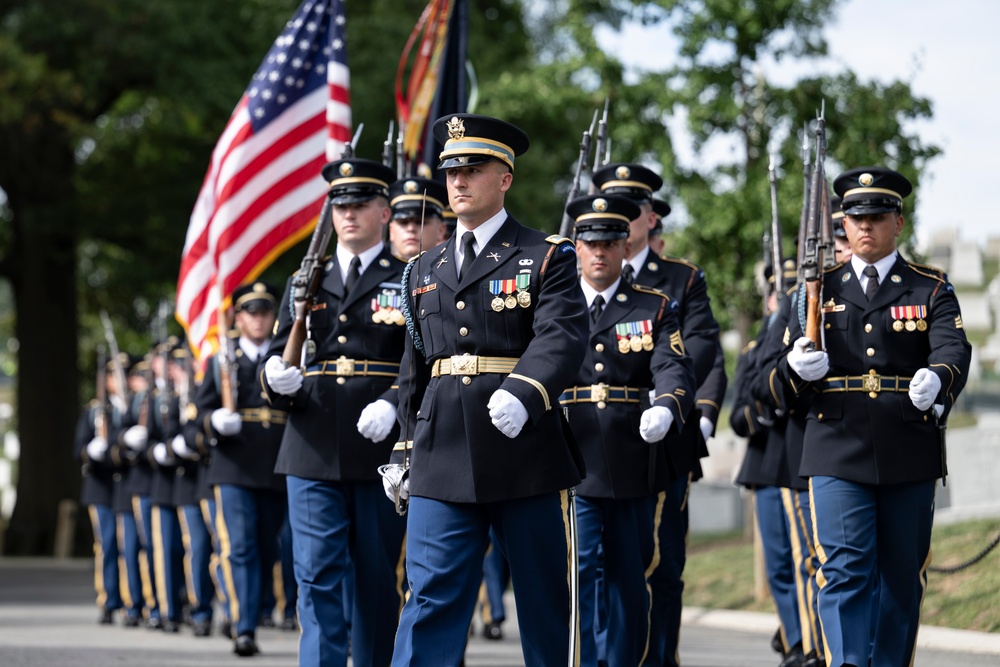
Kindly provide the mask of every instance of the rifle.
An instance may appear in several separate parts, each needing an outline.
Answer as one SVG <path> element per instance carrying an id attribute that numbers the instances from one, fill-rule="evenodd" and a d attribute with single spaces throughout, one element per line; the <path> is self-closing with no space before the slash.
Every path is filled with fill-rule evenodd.
<path id="1" fill-rule="evenodd" d="M 598 112 L 595 110 L 593 119 L 589 129 L 583 132 L 580 144 L 580 151 L 571 186 L 567 196 L 566 206 L 579 196 L 580 188 L 580 180 L 582 172 L 590 153 L 593 134 L 597 120 Z M 566 211 L 564 206 L 564 213 L 559 232 L 559 235 L 568 238 L 572 235 L 574 220 Z"/>
<path id="2" fill-rule="evenodd" d="M 825 247 L 822 242 L 823 226 L 829 224 L 829 220 L 823 221 L 823 201 L 826 190 L 826 182 L 824 168 L 826 148 L 824 106 L 817 119 L 816 130 L 816 163 L 812 171 L 804 253 L 802 263 L 802 277 L 805 282 L 807 298 L 805 336 L 811 339 L 816 350 L 823 350 L 822 303 L 822 268 L 824 264 Z"/>
<path id="3" fill-rule="evenodd" d="M 803 166 L 803 197 L 802 210 L 798 235 L 797 265 L 801 274 L 801 270 L 805 245 L 805 229 L 807 225 L 808 208 L 810 200 L 810 145 L 809 145 L 807 124 L 804 123 L 803 130 L 802 150 Z"/>
<path id="4" fill-rule="evenodd" d="M 108 399 L 106 387 L 107 370 L 106 365 L 107 363 L 104 345 L 99 345 L 98 350 L 96 376 L 96 386 L 95 390 L 97 406 L 94 422 L 95 436 L 103 439 L 107 442 L 108 436 Z"/>
<path id="5" fill-rule="evenodd" d="M 771 154 L 768 168 L 770 189 L 772 216 L 770 233 L 765 233 L 765 237 L 770 243 L 769 253 L 775 285 L 776 298 L 780 302 L 785 296 L 783 265 L 782 230 L 778 209 L 777 182 L 773 154 Z"/>
<path id="6" fill-rule="evenodd" d="M 401 121 L 398 131 L 396 142 L 396 168 L 397 178 L 404 178 L 407 174 L 406 157 L 404 147 L 404 136 L 405 134 L 403 125 Z"/>
<path id="7" fill-rule="evenodd" d="M 118 393 L 127 405 L 127 396 L 128 388 L 125 371 L 121 361 L 121 356 L 111 320 L 106 311 L 102 309 L 100 315 L 105 336 L 111 356 L 112 368 L 113 375 Z"/>
<path id="8" fill-rule="evenodd" d="M 159 412 L 161 420 L 160 424 L 164 438 L 168 437 L 171 433 L 169 426 L 169 409 L 174 387 L 169 372 L 169 363 L 171 352 L 171 346 L 167 333 L 167 319 L 171 310 L 166 300 L 160 300 L 155 330 L 156 337 L 161 343 L 157 353 L 161 361 L 164 385 L 158 402 Z"/>
<path id="9" fill-rule="evenodd" d="M 219 297 L 219 304 L 217 318 L 217 324 L 219 344 L 219 351 L 217 357 L 220 374 L 219 385 L 222 407 L 232 411 L 236 411 L 236 366 L 235 351 L 232 340 L 228 334 L 231 326 L 228 315 L 228 310 L 224 304 L 224 298 L 221 285 L 216 285 Z"/>
<path id="10" fill-rule="evenodd" d="M 594 155 L 594 159 L 591 173 L 595 172 L 609 160 L 609 147 L 608 128 L 609 98 L 606 98 L 604 107 L 602 117 L 598 125 L 596 145 Z M 596 194 L 596 188 L 592 181 L 587 193 L 592 194 Z"/>
<path id="11" fill-rule="evenodd" d="M 308 248 L 298 271 L 293 278 L 291 284 L 291 299 L 293 307 L 294 317 L 291 330 L 281 358 L 288 367 L 301 367 L 305 362 L 304 344 L 309 335 L 308 320 L 322 276 L 325 253 L 333 234 L 332 209 L 329 194 L 324 199 L 322 208 Z M 353 156 L 364 125 L 360 123 L 351 143 L 345 144 L 342 159 L 349 159 Z"/>
<path id="12" fill-rule="evenodd" d="M 383 143 L 382 162 L 384 166 L 392 168 L 395 162 L 394 157 L 394 121 L 390 120 L 388 134 L 386 139 Z M 399 173 L 397 171 L 397 177 L 401 177 Z"/>

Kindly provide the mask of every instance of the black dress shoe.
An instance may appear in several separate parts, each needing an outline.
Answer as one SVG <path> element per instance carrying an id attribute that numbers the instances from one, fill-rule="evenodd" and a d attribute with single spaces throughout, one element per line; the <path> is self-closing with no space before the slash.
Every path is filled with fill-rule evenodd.
<path id="1" fill-rule="evenodd" d="M 219 635 L 228 639 L 232 639 L 232 627 L 230 622 L 228 619 L 224 619 L 219 626 Z"/>
<path id="2" fill-rule="evenodd" d="M 268 616 L 261 616 L 258 623 L 258 627 L 263 628 L 267 628 L 272 629 L 276 627 L 276 625 L 272 617 Z"/>
<path id="3" fill-rule="evenodd" d="M 810 654 L 806 656 L 805 660 L 802 664 L 803 667 L 826 667 L 826 663 L 825 659 L 821 656 L 817 656 L 814 652 L 810 652 Z"/>
<path id="4" fill-rule="evenodd" d="M 161 618 L 157 617 L 152 617 L 147 620 L 146 625 L 148 629 L 153 630 L 163 630 L 163 623 Z"/>
<path id="5" fill-rule="evenodd" d="M 98 621 L 99 625 L 109 625 L 113 624 L 113 613 L 111 609 L 103 608 L 100 613 Z"/>
<path id="6" fill-rule="evenodd" d="M 294 631 L 298 630 L 298 624 L 296 618 L 290 617 L 284 619 L 281 625 L 281 629 L 284 631 Z"/>
<path id="7" fill-rule="evenodd" d="M 180 624 L 177 622 L 168 620 L 163 622 L 163 631 L 167 633 L 178 633 L 180 630 Z"/>
<path id="8" fill-rule="evenodd" d="M 802 650 L 801 645 L 794 646 L 779 664 L 779 667 L 803 667 L 805 661 L 805 657 Z"/>
<path id="9" fill-rule="evenodd" d="M 484 638 L 491 640 L 500 640 L 503 638 L 503 634 L 500 623 L 492 622 L 494 623 L 489 623 L 484 626 L 483 633 Z"/>
<path id="10" fill-rule="evenodd" d="M 202 621 L 194 621 L 193 628 L 193 635 L 196 637 L 208 637 L 211 633 L 211 622 L 207 620 Z"/>
<path id="11" fill-rule="evenodd" d="M 127 628 L 134 628 L 139 626 L 141 620 L 139 616 L 126 616 L 123 622 L 123 626 Z"/>
<path id="12" fill-rule="evenodd" d="M 781 655 L 785 654 L 784 644 L 781 637 L 781 632 L 780 627 L 775 633 L 772 638 L 770 644 L 773 650 Z"/>
<path id="13" fill-rule="evenodd" d="M 234 653 L 242 657 L 248 657 L 259 653 L 259 649 L 255 642 L 254 637 L 248 634 L 243 634 L 236 638 L 234 645 Z"/>

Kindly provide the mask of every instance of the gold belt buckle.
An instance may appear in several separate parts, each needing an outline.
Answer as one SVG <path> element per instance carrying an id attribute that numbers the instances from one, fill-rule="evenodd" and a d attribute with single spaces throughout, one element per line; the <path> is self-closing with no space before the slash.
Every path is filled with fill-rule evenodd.
<path id="1" fill-rule="evenodd" d="M 336 376 L 342 376 L 351 377 L 355 375 L 355 360 L 341 357 L 336 360 Z"/>
<path id="2" fill-rule="evenodd" d="M 863 387 L 865 391 L 877 393 L 881 391 L 881 377 L 875 374 L 872 370 L 869 375 L 863 377 Z"/>
<path id="3" fill-rule="evenodd" d="M 471 355 L 466 354 L 462 355 L 455 355 L 450 357 L 451 369 L 451 375 L 457 375 L 475 376 L 479 374 L 478 363 L 479 358 L 478 355 Z"/>
<path id="4" fill-rule="evenodd" d="M 607 402 L 609 394 L 609 389 L 608 385 L 601 383 L 603 384 L 591 385 L 591 402 Z"/>

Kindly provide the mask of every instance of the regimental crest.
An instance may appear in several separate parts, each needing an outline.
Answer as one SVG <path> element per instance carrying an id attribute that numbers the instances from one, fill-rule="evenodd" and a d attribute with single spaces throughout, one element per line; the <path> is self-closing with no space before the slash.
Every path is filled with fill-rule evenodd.
<path id="1" fill-rule="evenodd" d="M 615 176 L 620 180 L 628 180 L 631 176 L 631 170 L 626 166 L 620 166 L 616 169 Z"/>
<path id="2" fill-rule="evenodd" d="M 469 160 L 469 156 L 459 156 L 455 158 L 459 164 L 463 165 L 467 165 Z"/>
<path id="3" fill-rule="evenodd" d="M 592 202 L 592 207 L 595 212 L 601 213 L 607 210 L 608 203 L 605 199 L 601 198 L 597 198 Z"/>
<path id="4" fill-rule="evenodd" d="M 447 122 L 446 125 L 448 133 L 450 139 L 462 139 L 465 135 L 465 129 L 463 120 L 457 116 L 455 116 Z"/>
<path id="5" fill-rule="evenodd" d="M 671 350 L 680 356 L 685 356 L 685 350 L 682 338 L 681 332 L 677 330 L 671 333 L 669 338 Z"/>
<path id="6" fill-rule="evenodd" d="M 404 183 L 403 189 L 405 193 L 410 194 L 415 194 L 418 190 L 418 185 L 414 180 L 409 180 Z"/>
<path id="7" fill-rule="evenodd" d="M 342 163 L 339 168 L 339 172 L 342 177 L 348 177 L 352 176 L 354 172 L 354 168 L 352 164 L 348 162 Z"/>
<path id="8" fill-rule="evenodd" d="M 865 172 L 860 175 L 858 179 L 859 184 L 864 187 L 870 187 L 874 181 L 872 174 Z"/>

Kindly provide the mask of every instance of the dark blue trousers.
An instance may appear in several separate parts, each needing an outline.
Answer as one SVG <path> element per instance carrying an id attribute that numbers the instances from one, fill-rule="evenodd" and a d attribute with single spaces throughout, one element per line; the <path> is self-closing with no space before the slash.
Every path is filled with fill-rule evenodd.
<path id="1" fill-rule="evenodd" d="M 777 611 L 782 640 L 786 652 L 802 641 L 801 623 L 796 582 L 796 574 L 789 533 L 789 524 L 783 501 L 783 495 L 781 487 L 755 487 L 754 502 L 758 528 L 760 535 L 768 584 Z"/>
<path id="2" fill-rule="evenodd" d="M 469 626 L 482 576 L 482 565 L 492 527 L 510 566 L 525 664 L 529 667 L 574 664 L 580 632 L 579 620 L 573 613 L 577 592 L 571 588 L 571 569 L 576 569 L 576 558 L 570 539 L 575 524 L 568 490 L 489 504 L 453 503 L 412 496 L 407 515 L 407 542 L 406 565 L 411 591 L 400 618 L 392 661 L 394 667 L 411 666 L 455 667 L 462 661 Z M 364 590 L 359 581 L 358 594 Z"/>
<path id="3" fill-rule="evenodd" d="M 482 605 L 482 619 L 484 623 L 501 623 L 506 619 L 503 597 L 510 580 L 510 573 L 509 566 L 494 533 L 490 532 L 490 546 L 484 558 L 483 569 L 483 580 L 480 598 Z M 485 601 L 483 595 L 485 591 Z"/>
<path id="4" fill-rule="evenodd" d="M 161 616 L 156 585 L 154 554 L 154 540 L 152 520 L 152 505 L 148 495 L 132 496 L 133 506 L 133 514 L 136 524 L 141 551 L 139 558 L 140 564 L 140 573 L 142 577 L 143 597 L 146 607 L 149 611 L 149 618 L 158 620 Z"/>
<path id="5" fill-rule="evenodd" d="M 282 620 L 296 619 L 297 589 L 294 574 L 293 538 L 290 524 L 287 515 L 287 497 L 281 493 L 280 500 L 280 510 L 283 518 L 280 530 L 278 534 L 278 561 L 275 572 L 277 607 Z"/>
<path id="6" fill-rule="evenodd" d="M 131 512 L 123 512 L 116 515 L 117 525 L 117 539 L 119 551 L 119 565 L 120 573 L 119 577 L 122 584 L 121 596 L 128 617 L 137 619 L 141 618 L 144 605 L 142 578 L 139 559 L 142 554 L 139 539 L 135 517 Z M 123 570 L 124 576 L 120 575 Z"/>
<path id="7" fill-rule="evenodd" d="M 819 561 L 815 546 L 810 496 L 808 490 L 800 491 L 786 488 L 781 491 L 788 523 L 788 531 L 791 544 L 791 553 L 795 569 L 795 584 L 797 593 L 803 651 L 807 655 L 813 653 L 822 658 L 824 654 L 818 607 L 818 586 L 816 577 L 819 567 Z"/>
<path id="8" fill-rule="evenodd" d="M 383 667 L 391 660 L 393 641 L 405 591 L 405 575 L 403 569 L 405 521 L 386 498 L 380 481 L 348 482 L 327 482 L 287 476 L 289 516 L 292 529 L 295 575 L 298 586 L 298 607 L 301 636 L 299 646 L 299 666 L 304 667 L 342 667 L 347 664 L 348 633 L 343 604 L 343 584 L 349 556 L 353 562 L 357 592 L 350 632 L 352 663 L 357 667 Z M 458 649 L 464 647 L 464 635 Z"/>
<path id="9" fill-rule="evenodd" d="M 654 566 L 646 579 L 650 594 L 649 650 L 641 663 L 644 667 L 679 667 L 679 641 L 684 583 L 682 577 L 686 559 L 686 547 L 688 528 L 688 514 L 687 501 L 691 483 L 690 475 L 670 482 L 666 490 L 647 501 L 658 548 L 653 560 Z"/>
<path id="10" fill-rule="evenodd" d="M 827 664 L 834 667 L 844 664 L 867 665 L 870 656 L 873 667 L 883 667 L 912 664 L 923 596 L 929 564 L 935 481 L 880 486 L 857 483 L 833 477 L 818 476 L 811 478 L 811 491 L 816 520 L 817 547 L 821 564 L 817 577 L 819 584 L 819 609 L 827 650 Z M 871 602 L 877 581 L 877 605 Z"/>
<path id="11" fill-rule="evenodd" d="M 119 568 L 115 513 L 110 505 L 92 504 L 88 508 L 94 536 L 95 588 L 98 606 L 113 611 L 123 608 L 119 582 Z"/>
<path id="12" fill-rule="evenodd" d="M 217 510 L 216 500 L 203 498 L 200 502 L 201 512 L 212 543 L 212 552 L 210 556 L 209 571 L 214 587 L 215 595 L 220 604 L 220 611 L 224 622 L 229 620 L 229 600 L 225 577 L 222 566 L 221 555 L 221 543 L 219 539 L 216 514 Z"/>
<path id="13" fill-rule="evenodd" d="M 192 619 L 197 622 L 212 621 L 212 604 L 215 597 L 214 585 L 210 573 L 210 566 L 212 550 L 211 538 L 207 528 L 199 505 L 185 505 L 177 508 L 184 547 L 184 570 L 187 587 L 187 595 L 191 610 Z"/>
<path id="14" fill-rule="evenodd" d="M 284 516 L 283 496 L 276 492 L 224 484 L 216 486 L 217 526 L 221 544 L 221 558 L 231 606 L 229 614 L 236 636 L 246 634 L 255 635 L 261 609 L 263 571 L 271 569 L 276 558 L 278 535 Z"/>
<path id="15" fill-rule="evenodd" d="M 609 665 L 638 665 L 645 650 L 648 637 L 648 596 L 644 574 L 652 556 L 652 543 L 649 527 L 648 497 L 626 500 L 577 497 L 577 521 L 579 536 L 579 583 L 581 631 L 581 666 L 596 667 L 598 659 L 606 659 Z M 606 657 L 599 656 L 596 639 L 599 598 L 607 603 Z M 599 597 L 597 591 L 598 567 L 598 548 L 603 544 L 603 569 L 604 595 Z"/>
<path id="16" fill-rule="evenodd" d="M 186 584 L 184 576 L 184 550 L 177 510 L 172 506 L 154 505 L 152 509 L 154 567 L 157 593 L 161 617 L 176 624 L 183 621 L 182 608 L 186 591 Z"/>

